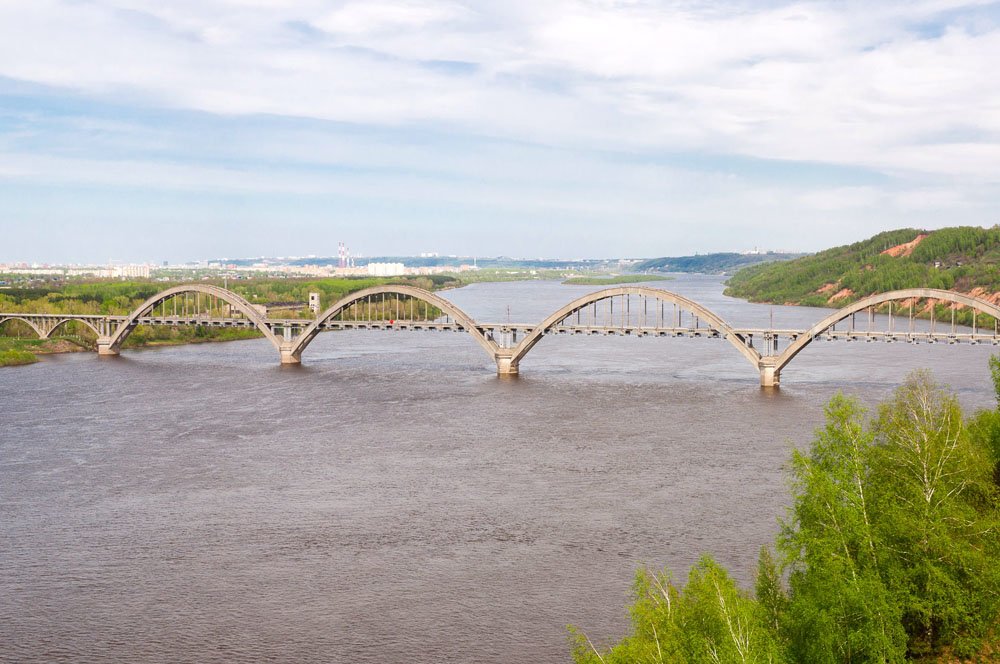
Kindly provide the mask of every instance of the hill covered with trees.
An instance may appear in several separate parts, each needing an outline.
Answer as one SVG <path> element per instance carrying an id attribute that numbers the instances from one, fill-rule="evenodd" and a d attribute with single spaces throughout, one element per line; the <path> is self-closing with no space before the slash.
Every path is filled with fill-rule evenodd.
<path id="1" fill-rule="evenodd" d="M 954 227 L 931 231 L 909 228 L 885 232 L 853 244 L 836 247 L 811 255 L 784 262 L 775 262 L 743 268 L 729 279 L 726 294 L 752 301 L 815 306 L 841 306 L 874 293 L 906 288 L 929 287 L 972 293 L 998 302 L 1000 290 L 1000 225 L 986 229 L 979 227 Z"/>

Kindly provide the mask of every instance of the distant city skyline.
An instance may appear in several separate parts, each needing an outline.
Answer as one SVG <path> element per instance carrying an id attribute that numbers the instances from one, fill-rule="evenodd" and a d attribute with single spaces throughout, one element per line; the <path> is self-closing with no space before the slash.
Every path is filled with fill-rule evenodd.
<path id="1" fill-rule="evenodd" d="M 1000 2 L 968 0 L 765 2 L 657 2 L 397 1 L 141 0 L 0 2 L 0 260 L 53 263 L 154 262 L 269 255 L 335 255 L 340 240 L 367 255 L 400 256 L 429 251 L 455 255 L 572 258 L 659 257 L 763 247 L 812 252 L 898 227 L 988 226 L 1000 222 L 1000 88 L 995 82 L 1000 53 Z"/>
<path id="2" fill-rule="evenodd" d="M 235 256 L 191 257 L 175 261 L 150 259 L 138 260 L 111 258 L 101 261 L 47 261 L 23 258 L 0 261 L 0 266 L 15 265 L 65 267 L 74 266 L 104 266 L 147 265 L 151 267 L 226 263 L 231 261 L 242 262 L 257 260 L 276 264 L 314 260 L 324 264 L 338 262 L 338 254 L 330 254 Z M 395 254 L 383 253 L 361 254 L 350 253 L 350 259 L 365 263 L 374 259 L 393 258 L 442 261 L 463 259 L 474 260 L 510 259 L 516 261 L 563 261 L 567 262 L 582 261 L 631 260 L 666 257 L 661 255 L 637 256 L 522 256 L 505 254 L 487 255 L 458 254 L 435 252 L 409 252 Z M 783 249 L 753 249 L 724 249 L 717 252 L 695 252 L 687 256 L 718 253 L 755 254 L 783 254 L 806 253 Z"/>

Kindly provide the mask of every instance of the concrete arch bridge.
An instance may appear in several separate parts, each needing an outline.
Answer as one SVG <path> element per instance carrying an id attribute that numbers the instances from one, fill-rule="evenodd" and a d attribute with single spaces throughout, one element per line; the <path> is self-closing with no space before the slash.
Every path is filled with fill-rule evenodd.
<path id="1" fill-rule="evenodd" d="M 784 330 L 734 327 L 703 305 L 665 289 L 637 286 L 614 287 L 590 293 L 570 302 L 537 324 L 478 322 L 448 300 L 423 289 L 399 285 L 380 286 L 350 293 L 314 318 L 269 318 L 241 296 L 218 286 L 191 284 L 166 289 L 145 301 L 127 316 L 0 313 L 0 324 L 20 319 L 44 339 L 70 321 L 83 323 L 96 334 L 99 355 L 118 355 L 124 341 L 140 325 L 163 326 L 194 326 L 256 328 L 277 350 L 283 364 L 299 364 L 303 352 L 321 331 L 350 329 L 448 331 L 467 332 L 495 362 L 500 375 L 518 374 L 520 361 L 546 336 L 557 334 L 705 337 L 724 339 L 759 372 L 761 386 L 779 386 L 781 372 L 812 340 L 823 339 L 1000 344 L 997 323 L 1000 318 L 1000 307 L 980 298 L 938 289 L 907 289 L 873 295 L 834 312 L 806 330 Z M 953 313 L 959 305 L 974 311 L 972 331 L 958 331 Z M 938 302 L 949 305 L 952 321 L 937 321 L 934 313 Z M 917 330 L 916 317 L 929 308 L 931 317 L 929 329 Z M 874 314 L 887 308 L 887 322 Z M 864 313 L 867 319 L 858 325 L 857 316 Z M 787 343 L 779 353 L 780 339 Z"/>

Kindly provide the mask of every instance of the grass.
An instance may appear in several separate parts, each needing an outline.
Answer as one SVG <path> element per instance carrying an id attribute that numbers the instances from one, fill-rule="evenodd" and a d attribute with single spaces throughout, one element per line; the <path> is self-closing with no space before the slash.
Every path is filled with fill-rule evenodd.
<path id="1" fill-rule="evenodd" d="M 193 328 L 182 329 L 172 328 L 141 328 L 142 332 L 135 333 L 126 340 L 124 348 L 133 348 L 180 345 L 194 343 L 217 342 L 258 338 L 262 335 L 256 329 L 202 328 L 200 332 Z M 93 350 L 92 342 L 76 337 L 56 337 L 49 339 L 6 337 L 0 336 L 0 367 L 27 365 L 38 361 L 38 355 L 69 352 L 84 350 Z"/>
<path id="2" fill-rule="evenodd" d="M 38 361 L 37 357 L 32 353 L 27 351 L 15 349 L 9 349 L 0 351 L 0 367 L 20 366 L 34 363 Z"/>
<path id="3" fill-rule="evenodd" d="M 565 285 L 609 285 L 638 283 L 654 281 L 668 281 L 673 279 L 672 277 L 653 275 L 614 275 L 605 277 L 597 276 L 574 277 L 567 279 L 562 282 Z"/>
<path id="4" fill-rule="evenodd" d="M 473 271 L 446 273 L 456 278 L 456 282 L 448 287 L 457 288 L 474 283 L 485 282 L 503 282 L 541 280 L 556 280 L 564 277 L 566 270 L 548 269 L 539 269 L 519 267 L 509 268 L 486 268 Z"/>
<path id="5" fill-rule="evenodd" d="M 148 328 L 140 326 L 139 330 L 129 337 L 122 346 L 126 348 L 181 345 L 185 344 L 228 341 L 258 338 L 262 335 L 255 329 L 213 328 Z M 38 361 L 38 355 L 60 353 L 94 349 L 93 342 L 82 338 L 69 336 L 47 339 L 8 337 L 0 336 L 0 367 L 27 365 Z"/>
<path id="6" fill-rule="evenodd" d="M 220 342 L 260 338 L 262 334 L 256 329 L 234 328 L 199 328 L 185 327 L 181 328 L 151 327 L 141 326 L 124 341 L 123 348 L 138 348 L 142 347 L 184 345 L 194 343 Z"/>
<path id="7" fill-rule="evenodd" d="M 46 339 L 11 337 L 0 337 L 0 366 L 17 366 L 34 363 L 38 360 L 38 355 L 87 350 L 87 343 L 79 338 L 68 336 Z"/>
<path id="8" fill-rule="evenodd" d="M 0 337 L 0 352 L 11 351 L 38 353 L 44 352 L 45 346 L 49 341 L 36 338 L 4 337 Z"/>

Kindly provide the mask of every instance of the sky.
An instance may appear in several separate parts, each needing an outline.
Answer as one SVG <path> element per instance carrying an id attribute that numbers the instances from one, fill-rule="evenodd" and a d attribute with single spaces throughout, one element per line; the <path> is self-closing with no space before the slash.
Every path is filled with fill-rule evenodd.
<path id="1" fill-rule="evenodd" d="M 489 2 L 350 0 L 0 0 L 0 262 L 181 261 L 223 257 L 335 255 L 339 240 L 361 255 L 443 254 L 532 257 L 646 257 L 751 249 L 812 251 L 861 239 L 888 228 L 1000 224 L 1000 3 L 953 0 L 780 2 L 776 1 L 508 0 Z"/>

